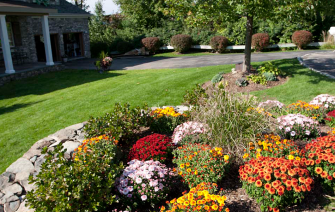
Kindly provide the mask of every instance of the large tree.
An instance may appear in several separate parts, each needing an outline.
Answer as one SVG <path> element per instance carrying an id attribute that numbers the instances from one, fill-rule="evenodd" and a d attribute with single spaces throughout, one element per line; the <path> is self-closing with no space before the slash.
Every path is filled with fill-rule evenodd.
<path id="1" fill-rule="evenodd" d="M 166 14 L 170 14 L 185 20 L 190 25 L 199 27 L 204 26 L 209 24 L 218 25 L 225 22 L 231 22 L 239 19 L 243 17 L 247 19 L 246 25 L 245 48 L 243 71 L 250 71 L 251 67 L 251 43 L 253 24 L 255 19 L 259 20 L 266 19 L 278 19 L 282 17 L 298 18 L 302 14 L 307 14 L 306 10 L 311 9 L 310 5 L 313 0 L 165 0 L 168 8 L 164 10 Z"/>

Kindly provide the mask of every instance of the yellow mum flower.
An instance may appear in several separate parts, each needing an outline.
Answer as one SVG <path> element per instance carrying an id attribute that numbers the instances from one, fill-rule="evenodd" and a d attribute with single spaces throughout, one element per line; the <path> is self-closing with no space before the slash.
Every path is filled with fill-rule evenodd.
<path id="1" fill-rule="evenodd" d="M 225 155 L 224 158 L 224 160 L 228 160 L 229 159 L 229 155 Z"/>

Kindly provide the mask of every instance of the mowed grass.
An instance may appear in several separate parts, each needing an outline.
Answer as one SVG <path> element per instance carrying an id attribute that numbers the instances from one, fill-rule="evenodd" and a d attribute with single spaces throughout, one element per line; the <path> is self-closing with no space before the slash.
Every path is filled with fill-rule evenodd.
<path id="1" fill-rule="evenodd" d="M 50 73 L 33 78 L 16 81 L 0 87 L 0 174 L 12 163 L 26 152 L 36 141 L 70 125 L 88 120 L 90 116 L 100 116 L 110 111 L 115 103 L 129 103 L 133 106 L 142 105 L 146 103 L 151 106 L 178 105 L 182 103 L 185 90 L 190 90 L 198 83 L 203 83 L 209 80 L 220 71 L 230 72 L 233 65 L 196 68 L 147 70 L 112 71 L 100 74 L 93 70 L 67 70 L 59 72 Z M 325 77 L 301 66 L 296 59 L 275 61 L 275 63 L 291 77 L 287 83 L 264 91 L 252 92 L 255 96 L 279 100 L 286 104 L 301 100 L 309 101 L 318 94 L 327 93 L 335 95 L 335 81 Z M 262 63 L 255 63 L 252 65 L 257 66 Z"/>

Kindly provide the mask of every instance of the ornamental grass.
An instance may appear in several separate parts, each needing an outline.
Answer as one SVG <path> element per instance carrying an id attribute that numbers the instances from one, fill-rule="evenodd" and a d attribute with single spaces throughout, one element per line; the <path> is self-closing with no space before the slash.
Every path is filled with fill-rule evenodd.
<path id="1" fill-rule="evenodd" d="M 177 169 L 178 173 L 188 185 L 191 188 L 203 182 L 209 182 L 216 183 L 222 178 L 229 167 L 229 155 L 224 153 L 222 148 L 213 148 L 208 145 L 200 144 L 190 144 L 179 147 L 175 150 L 173 152 L 174 157 L 173 162 L 177 165 Z"/>
<path id="2" fill-rule="evenodd" d="M 261 206 L 261 211 L 279 211 L 288 206 L 295 204 L 303 199 L 306 192 L 310 192 L 313 180 L 310 176 L 310 174 L 305 165 L 304 162 L 297 160 L 289 160 L 282 158 L 260 157 L 256 159 L 253 159 L 241 166 L 239 170 L 240 178 L 243 184 L 243 187 L 250 196 L 256 199 Z"/>
<path id="3" fill-rule="evenodd" d="M 202 182 L 204 183 L 199 184 L 195 187 L 191 188 L 189 193 L 183 193 L 183 196 L 179 197 L 167 202 L 168 206 L 166 207 L 162 206 L 160 210 L 162 212 L 181 212 L 202 211 L 206 211 L 217 212 L 221 211 L 229 212 L 229 208 L 225 207 L 225 202 L 227 198 L 221 192 L 217 195 L 215 194 L 217 190 L 217 185 L 214 183 L 206 183 Z"/>

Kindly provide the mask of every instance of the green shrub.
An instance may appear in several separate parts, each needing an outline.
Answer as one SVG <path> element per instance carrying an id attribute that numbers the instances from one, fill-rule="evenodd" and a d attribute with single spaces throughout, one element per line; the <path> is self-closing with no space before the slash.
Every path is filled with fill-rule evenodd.
<path id="1" fill-rule="evenodd" d="M 217 36 L 213 37 L 210 41 L 210 44 L 212 48 L 215 52 L 222 53 L 225 51 L 227 46 L 228 46 L 228 42 L 229 42 L 227 38 L 222 36 Z"/>
<path id="2" fill-rule="evenodd" d="M 147 37 L 142 39 L 142 43 L 145 48 L 151 52 L 149 53 L 155 53 L 159 50 L 160 46 L 160 42 L 159 38 L 155 37 Z"/>
<path id="3" fill-rule="evenodd" d="M 123 166 L 117 156 L 117 147 L 113 142 L 106 140 L 100 140 L 98 143 L 86 144 L 87 150 L 77 153 L 75 161 L 66 159 L 64 155 L 66 150 L 62 150 L 62 145 L 57 146 L 54 151 L 47 152 L 45 159 L 46 161 L 42 164 L 40 172 L 36 178 L 30 177 L 30 183 L 35 183 L 37 188 L 27 193 L 27 204 L 37 212 L 50 211 L 67 212 L 88 211 L 106 211 L 107 207 L 115 202 L 114 188 L 115 180 L 121 173 Z M 45 148 L 43 154 L 48 150 Z"/>
<path id="4" fill-rule="evenodd" d="M 262 74 L 266 72 L 272 73 L 276 76 L 284 75 L 283 74 L 283 72 L 270 62 L 267 62 L 266 64 L 257 68 L 257 72 L 260 74 Z"/>
<path id="5" fill-rule="evenodd" d="M 178 34 L 182 34 L 184 29 L 183 25 L 181 21 L 173 20 L 174 21 L 168 20 L 163 20 L 162 23 L 162 27 L 153 28 L 149 29 L 146 30 L 145 35 L 147 37 L 158 37 L 164 46 L 165 45 L 169 45 L 171 39 L 174 35 Z"/>
<path id="6" fill-rule="evenodd" d="M 129 42 L 125 41 L 121 41 L 117 43 L 116 48 L 119 53 L 123 54 L 130 51 L 134 49 L 133 45 Z"/>
<path id="7" fill-rule="evenodd" d="M 335 49 L 335 44 L 332 42 L 328 42 L 326 43 L 319 48 L 322 49 L 326 49 L 324 50 L 331 49 Z"/>
<path id="8" fill-rule="evenodd" d="M 269 45 L 270 39 L 269 35 L 266 33 L 257 33 L 252 36 L 252 47 L 256 50 L 254 51 L 259 52 L 261 51 Z"/>
<path id="9" fill-rule="evenodd" d="M 113 112 L 105 114 L 105 116 L 95 118 L 91 117 L 87 124 L 86 124 L 84 129 L 88 137 L 95 137 L 101 135 L 108 135 L 116 139 L 121 141 L 136 140 L 136 138 L 134 138 L 135 132 L 139 130 L 143 126 L 147 125 L 148 117 L 148 108 L 146 105 L 142 108 L 138 107 L 131 109 L 129 104 L 126 104 L 123 106 L 117 103 L 114 107 Z"/>
<path id="10" fill-rule="evenodd" d="M 211 39 L 216 32 L 211 29 L 201 28 L 189 28 L 185 30 L 184 33 L 191 36 L 192 38 L 192 44 L 195 45 L 209 45 Z"/>
<path id="11" fill-rule="evenodd" d="M 248 86 L 249 83 L 248 82 L 245 78 L 239 78 L 241 79 L 237 79 L 235 83 L 236 85 L 240 87 L 244 87 Z"/>
<path id="12" fill-rule="evenodd" d="M 293 43 L 296 44 L 299 49 L 303 49 L 305 47 L 310 43 L 313 41 L 313 36 L 311 32 L 303 30 L 301 30 L 293 33 L 292 38 Z"/>
<path id="13" fill-rule="evenodd" d="M 192 42 L 192 37 L 188 35 L 178 34 L 180 35 L 176 35 L 171 38 L 171 44 L 174 48 L 176 52 L 182 53 L 186 52 L 191 48 Z"/>
<path id="14" fill-rule="evenodd" d="M 267 81 L 263 74 L 253 74 L 247 77 L 248 79 L 249 80 L 257 84 L 266 85 L 267 83 Z"/>
<path id="15" fill-rule="evenodd" d="M 263 75 L 267 81 L 277 81 L 277 78 L 273 73 L 269 72 L 265 72 L 264 74 L 263 72 Z"/>
<path id="16" fill-rule="evenodd" d="M 250 110 L 250 108 L 256 108 L 258 104 L 257 100 L 253 97 L 240 94 L 230 94 L 223 89 L 219 89 L 212 94 L 204 103 L 194 109 L 196 110 L 191 113 L 191 120 L 207 124 L 210 130 L 208 143 L 213 146 L 220 146 L 242 159 L 244 152 L 250 141 L 255 141 L 257 134 L 269 128 L 270 124 L 269 117 L 254 110 Z"/>
<path id="17" fill-rule="evenodd" d="M 196 106 L 199 105 L 200 101 L 201 101 L 207 98 L 209 96 L 206 94 L 206 90 L 202 88 L 203 87 L 199 84 L 197 84 L 195 88 L 193 90 L 189 91 L 187 90 L 185 95 L 184 96 L 184 103 L 188 105 L 192 105 Z"/>
<path id="18" fill-rule="evenodd" d="M 215 84 L 216 83 L 220 82 L 223 78 L 223 76 L 224 72 L 221 72 L 217 74 L 212 78 L 211 82 Z"/>

